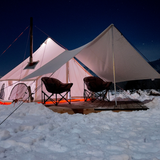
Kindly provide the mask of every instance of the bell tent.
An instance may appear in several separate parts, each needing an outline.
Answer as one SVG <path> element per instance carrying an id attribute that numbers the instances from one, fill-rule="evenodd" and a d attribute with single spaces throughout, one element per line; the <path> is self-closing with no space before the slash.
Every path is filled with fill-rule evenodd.
<path id="1" fill-rule="evenodd" d="M 46 77 L 51 77 L 56 78 L 63 82 L 64 83 L 71 82 L 75 84 L 72 87 L 72 91 L 71 93 L 73 98 L 77 97 L 82 98 L 83 94 L 83 78 L 90 75 L 74 58 L 70 59 L 67 63 L 63 64 L 56 72 L 52 73 L 52 72 L 31 78 L 28 79 L 24 81 L 21 81 L 21 79 L 34 72 L 38 69 L 47 64 L 50 60 L 55 58 L 59 55 L 65 51 L 65 49 L 61 47 L 50 38 L 47 38 L 45 42 L 33 53 L 33 58 L 34 60 L 39 62 L 34 69 L 24 69 L 28 63 L 29 61 L 29 57 L 16 67 L 0 79 L 0 88 L 4 87 L 3 88 L 3 98 L 1 98 L 1 100 L 6 101 L 16 99 L 20 99 L 23 97 L 19 97 L 23 94 L 18 92 L 20 91 L 29 94 L 25 91 L 28 89 L 24 86 L 30 86 L 31 90 L 31 93 L 35 93 L 33 95 L 34 101 L 41 101 L 41 78 L 45 76 Z M 22 84 L 26 84 L 22 87 Z M 15 89 L 17 90 L 13 91 L 11 90 Z M 18 86 L 21 87 L 21 88 L 18 88 Z M 13 94 L 15 92 L 15 96 Z M 24 98 L 27 96 L 23 96 Z"/>
<path id="2" fill-rule="evenodd" d="M 22 66 L 26 66 L 27 60 L 23 62 L 18 66 L 6 75 L 0 79 L 4 84 L 4 82 L 9 83 L 5 85 L 7 85 L 12 82 L 17 81 L 16 84 L 20 80 L 26 82 L 34 81 L 39 80 L 43 76 L 50 73 L 54 73 L 53 75 L 57 78 L 61 80 L 65 80 L 66 79 L 73 83 L 73 88 L 71 88 L 71 95 L 76 97 L 75 93 L 79 93 L 83 97 L 83 78 L 89 75 L 89 73 L 80 67 L 77 63 L 73 58 L 75 57 L 91 70 L 99 77 L 106 81 L 115 82 L 121 82 L 133 80 L 152 79 L 156 79 L 160 78 L 159 73 L 153 68 L 149 64 L 138 52 L 126 39 L 115 26 L 112 24 L 92 41 L 76 49 L 69 51 L 62 48 L 56 44 L 50 39 L 46 40 L 46 41 L 34 54 L 40 54 L 47 60 L 41 65 L 40 65 L 44 60 L 35 59 L 40 61 L 36 68 L 32 70 L 24 71 Z M 63 74 L 65 70 L 67 62 L 69 62 L 69 69 L 68 67 L 69 74 L 67 72 L 68 78 Z M 40 81 L 33 87 L 35 91 L 38 85 L 39 86 Z M 52 43 L 48 44 L 50 40 Z M 36 91 L 34 95 L 38 94 Z M 49 45 L 48 48 L 45 46 Z M 12 73 L 17 73 L 16 75 Z M 19 75 L 18 79 L 17 75 Z"/>

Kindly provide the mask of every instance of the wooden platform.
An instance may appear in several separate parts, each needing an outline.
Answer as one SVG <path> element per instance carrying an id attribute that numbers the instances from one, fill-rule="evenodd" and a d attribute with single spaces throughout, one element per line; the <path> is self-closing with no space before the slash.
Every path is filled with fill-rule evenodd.
<path id="1" fill-rule="evenodd" d="M 82 102 L 84 101 L 78 102 L 72 102 L 71 104 L 65 103 L 59 103 L 58 106 L 52 105 L 46 105 L 46 107 L 47 107 L 55 112 L 62 113 L 67 113 L 71 114 L 78 113 L 84 114 L 95 113 L 102 111 L 117 111 L 115 112 L 124 111 L 128 111 L 141 110 L 145 110 L 149 109 L 144 105 L 144 103 L 137 101 L 118 101 L 116 106 L 114 101 L 109 101 L 111 102 L 105 101 L 97 101 L 97 100 L 93 102 L 87 101 L 89 102 Z"/>

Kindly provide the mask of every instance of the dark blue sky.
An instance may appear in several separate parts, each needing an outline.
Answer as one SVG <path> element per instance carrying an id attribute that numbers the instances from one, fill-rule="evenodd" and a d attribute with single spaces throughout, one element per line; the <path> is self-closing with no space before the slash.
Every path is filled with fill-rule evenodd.
<path id="1" fill-rule="evenodd" d="M 21 37 L 13 44 L 12 43 L 25 29 L 30 23 L 30 17 L 33 17 L 33 24 L 39 28 L 63 46 L 70 50 L 81 46 L 92 40 L 104 30 L 112 23 L 116 26 L 127 39 L 133 45 L 149 60 L 152 61 L 160 58 L 160 0 L 106 0 L 102 1 L 90 0 L 18 0 L 3 0 L 0 4 L 0 69 L 0 76 L 3 76 L 17 65 L 24 60 L 24 56 L 29 57 L 29 41 L 27 42 L 29 32 L 29 28 L 25 31 Z M 48 37 L 35 27 L 33 29 L 34 52 L 40 45 Z M 13 45 L 3 54 L 2 54 L 11 43 Z"/>

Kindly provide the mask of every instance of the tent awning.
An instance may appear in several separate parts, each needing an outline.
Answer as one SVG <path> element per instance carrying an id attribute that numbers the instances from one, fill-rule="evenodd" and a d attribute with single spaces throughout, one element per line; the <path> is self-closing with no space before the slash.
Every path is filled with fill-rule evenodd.
<path id="1" fill-rule="evenodd" d="M 114 25 L 110 25 L 110 26 L 91 42 L 85 45 L 74 50 L 69 51 L 65 51 L 37 70 L 21 80 L 25 80 L 48 73 L 53 73 L 69 60 L 75 56 L 84 64 L 90 69 L 97 75 L 104 80 L 114 82 L 113 69 L 113 59 L 114 57 L 115 73 L 115 82 L 120 82 L 132 80 L 147 79 L 155 79 L 160 78 L 160 74 L 153 68 L 149 64 L 138 52 L 126 39 L 119 31 Z"/>

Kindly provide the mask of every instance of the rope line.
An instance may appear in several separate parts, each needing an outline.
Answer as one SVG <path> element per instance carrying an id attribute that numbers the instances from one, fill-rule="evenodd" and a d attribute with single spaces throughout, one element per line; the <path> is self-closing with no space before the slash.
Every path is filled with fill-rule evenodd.
<path id="1" fill-rule="evenodd" d="M 46 35 L 59 45 L 63 48 L 67 50 L 68 50 L 68 49 L 58 42 L 46 33 L 36 26 L 35 25 L 36 28 Z"/>
<path id="2" fill-rule="evenodd" d="M 19 105 L 16 109 L 11 112 L 0 124 L 1 125 L 12 115 L 15 111 L 19 109 L 22 104 L 34 94 L 40 89 L 41 85 L 40 85 L 36 87 L 34 93 L 32 93 L 20 104 Z M 24 32 L 25 31 L 26 31 L 29 26 L 27 27 L 26 27 L 24 31 L 12 42 L 9 46 L 0 56 L 2 56 L 12 45 L 16 40 L 17 42 L 17 40 Z M 49 36 L 47 34 L 37 27 L 35 28 L 37 28 L 42 32 L 48 36 L 48 37 L 52 38 Z M 21 72 L 20 76 L 21 78 L 22 70 Z M 35 82 L 34 80 L 31 85 Z M 61 45 L 64 49 L 66 47 L 64 47 Z M 49 76 L 51 77 L 53 73 Z M 28 41 L 27 39 L 27 43 L 28 45 Z M 25 49 L 25 53 L 26 55 L 26 51 Z M 15 83 L 11 84 L 14 85 L 14 84 Z M 27 44 L 26 47 L 27 49 Z M 25 54 L 24 57 L 25 59 Z M 57 41 L 56 43 L 58 43 Z M 9 87 L 8 85 L 7 87 Z"/>
<path id="3" fill-rule="evenodd" d="M 27 48 L 29 40 L 29 34 L 28 32 L 28 36 L 25 50 L 23 60 L 24 61 L 26 56 Z M 22 68 L 19 76 L 19 79 L 21 79 L 22 74 L 23 70 Z M 22 62 L 21 65 L 23 67 L 24 67 Z"/>
<path id="4" fill-rule="evenodd" d="M 21 105 L 28 99 L 29 99 L 29 98 L 32 94 L 28 96 L 20 105 L 7 116 L 0 124 L 1 126 L 14 112 L 19 108 L 20 108 Z"/>
<path id="5" fill-rule="evenodd" d="M 20 34 L 12 43 L 8 46 L 6 50 L 4 50 L 2 54 L 1 53 L 0 58 L 12 45 L 16 40 L 17 42 L 17 40 L 25 31 L 26 30 L 27 30 L 29 26 L 27 27 L 26 27 L 24 31 L 21 33 Z"/>

